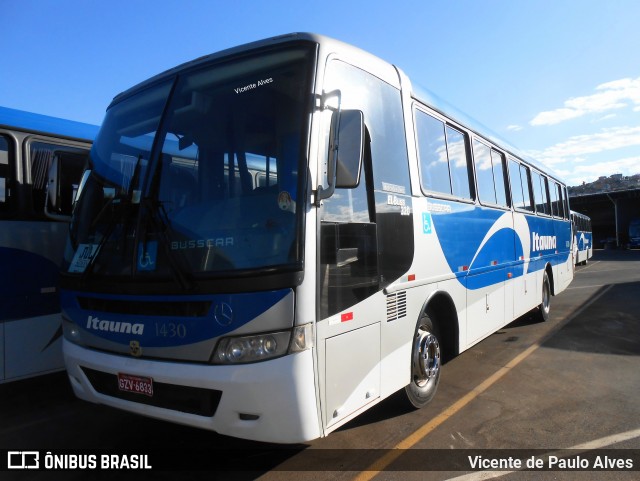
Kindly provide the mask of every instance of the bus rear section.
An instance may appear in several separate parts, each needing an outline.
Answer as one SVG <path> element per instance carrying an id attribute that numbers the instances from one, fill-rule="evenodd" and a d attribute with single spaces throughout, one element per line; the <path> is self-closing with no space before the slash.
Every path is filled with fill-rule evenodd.
<path id="1" fill-rule="evenodd" d="M 593 235 L 590 216 L 585 215 L 571 210 L 572 227 L 574 234 L 574 247 L 575 265 L 582 265 L 587 264 L 588 260 L 593 256 Z"/>

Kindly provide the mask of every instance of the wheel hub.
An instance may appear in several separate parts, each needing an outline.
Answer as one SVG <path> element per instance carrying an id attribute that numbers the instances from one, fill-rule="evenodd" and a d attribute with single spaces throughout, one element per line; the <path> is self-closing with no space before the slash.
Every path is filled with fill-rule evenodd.
<path id="1" fill-rule="evenodd" d="M 426 330 L 420 329 L 416 338 L 416 343 L 414 347 L 414 357 L 413 374 L 414 382 L 419 386 L 424 386 L 431 380 L 437 378 L 440 369 L 441 361 L 441 356 L 439 343 L 436 337 Z"/>

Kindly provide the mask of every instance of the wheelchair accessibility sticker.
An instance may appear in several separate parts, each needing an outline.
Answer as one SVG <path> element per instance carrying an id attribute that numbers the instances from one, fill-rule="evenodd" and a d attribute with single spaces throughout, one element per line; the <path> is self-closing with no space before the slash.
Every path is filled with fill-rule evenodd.
<path id="1" fill-rule="evenodd" d="M 153 271 L 156 269 L 157 251 L 158 245 L 157 241 L 150 241 L 145 243 L 140 243 L 138 251 L 138 258 L 137 269 L 140 271 Z"/>
<path id="2" fill-rule="evenodd" d="M 432 232 L 432 220 L 431 213 L 422 213 L 423 234 L 431 234 Z"/>

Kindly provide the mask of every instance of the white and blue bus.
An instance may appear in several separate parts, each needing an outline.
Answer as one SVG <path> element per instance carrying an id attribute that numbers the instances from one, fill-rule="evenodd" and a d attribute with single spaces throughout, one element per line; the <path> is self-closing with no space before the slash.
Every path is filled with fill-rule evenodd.
<path id="1" fill-rule="evenodd" d="M 575 265 L 585 265 L 593 255 L 593 235 L 590 217 L 572 210 L 571 215 L 574 239 L 574 255 Z"/>
<path id="2" fill-rule="evenodd" d="M 400 69 L 352 46 L 314 34 L 291 34 L 223 51 L 172 69 L 114 97 L 93 147 L 73 217 L 61 278 L 65 359 L 71 385 L 79 398 L 132 412 L 253 440 L 289 443 L 323 437 L 395 392 L 403 389 L 409 406 L 422 407 L 435 396 L 443 359 L 465 350 L 532 309 L 544 320 L 549 316 L 551 296 L 562 292 L 573 278 L 571 225 L 566 187 L 556 176 L 453 112 L 432 95 L 414 86 Z"/>
<path id="3" fill-rule="evenodd" d="M 62 338 L 58 284 L 60 265 L 68 235 L 68 222 L 70 218 L 72 198 L 86 164 L 91 143 L 98 131 L 97 126 L 0 107 L 0 383 L 63 369 Z M 54 185 L 48 182 L 55 169 L 59 183 Z"/>

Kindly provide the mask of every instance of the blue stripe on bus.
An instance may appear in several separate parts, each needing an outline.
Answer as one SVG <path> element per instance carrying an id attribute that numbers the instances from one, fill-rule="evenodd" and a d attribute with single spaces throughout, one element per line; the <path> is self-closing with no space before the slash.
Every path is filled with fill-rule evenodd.
<path id="1" fill-rule="evenodd" d="M 591 232 L 577 231 L 576 237 L 577 247 L 579 251 L 583 251 L 587 250 L 593 246 L 593 237 Z"/>
<path id="2" fill-rule="evenodd" d="M 45 257 L 28 251 L 0 246 L 0 265 L 5 274 L 0 277 L 0 321 L 15 320 L 56 313 L 60 311 L 59 299 L 57 289 L 59 273 L 58 265 Z"/>
<path id="3" fill-rule="evenodd" d="M 61 290 L 62 311 L 85 332 L 116 343 L 128 345 L 131 340 L 137 340 L 148 347 L 166 347 L 192 344 L 225 335 L 245 325 L 274 306 L 290 293 L 292 289 L 246 293 L 206 295 L 160 296 L 145 296 L 141 295 L 129 296 L 76 292 Z M 83 309 L 77 301 L 79 296 L 106 300 L 148 303 L 204 301 L 212 302 L 209 311 L 204 317 L 155 316 L 124 314 Z M 231 312 L 221 310 L 230 308 L 232 312 L 232 321 L 227 317 Z M 119 330 L 129 332 L 114 332 Z"/>
<path id="4" fill-rule="evenodd" d="M 443 212 L 432 212 L 432 221 L 445 257 L 451 270 L 466 288 L 474 290 L 494 285 L 507 279 L 507 271 L 512 279 L 545 268 L 546 264 L 556 265 L 566 261 L 570 253 L 569 248 L 571 237 L 568 221 L 533 215 L 528 215 L 467 204 L 442 202 L 448 208 Z M 513 215 L 524 216 L 525 222 L 518 222 L 520 228 L 513 228 Z"/>

